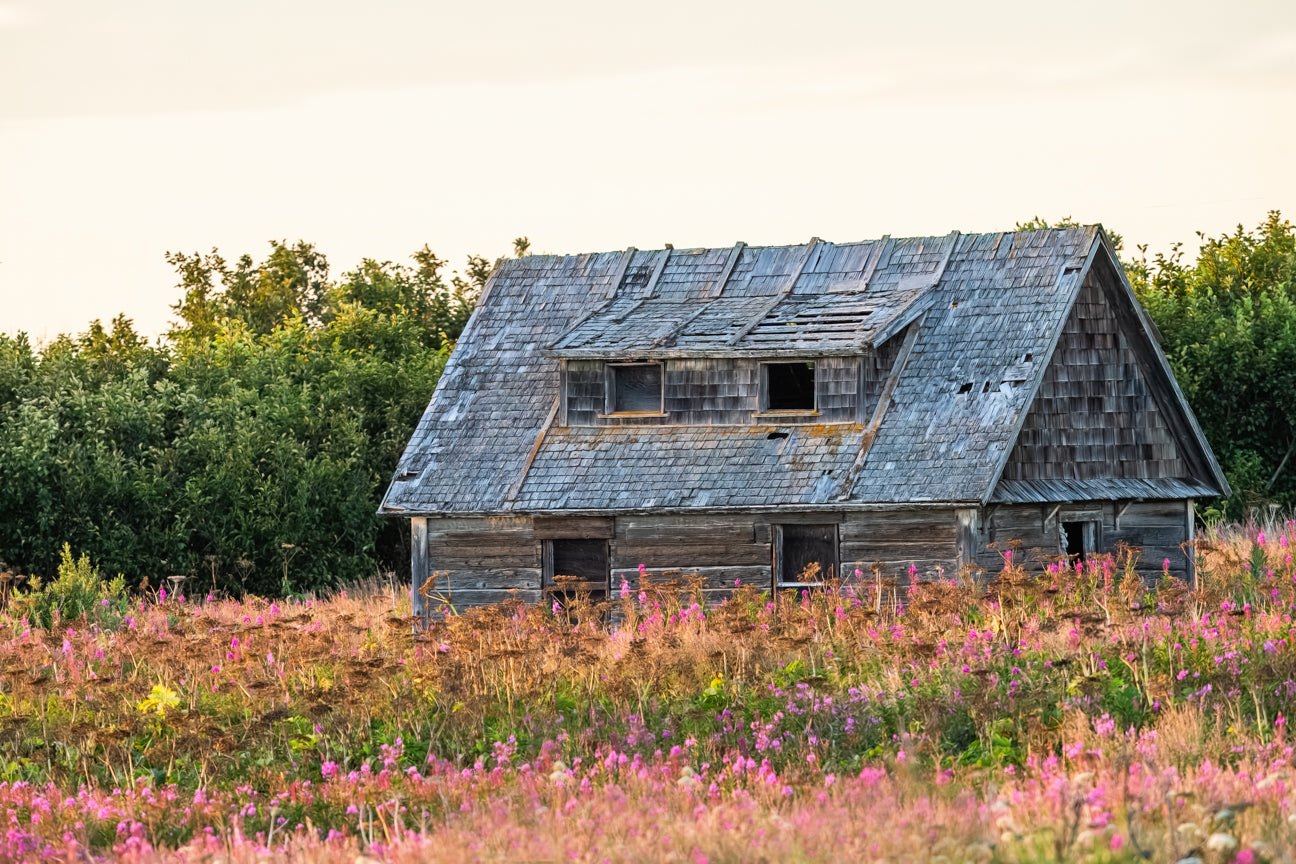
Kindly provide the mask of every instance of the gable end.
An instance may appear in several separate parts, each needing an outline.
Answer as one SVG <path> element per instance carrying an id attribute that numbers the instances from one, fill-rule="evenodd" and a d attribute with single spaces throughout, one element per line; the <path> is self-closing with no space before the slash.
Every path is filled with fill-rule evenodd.
<path id="1" fill-rule="evenodd" d="M 1176 498 L 1220 494 L 1226 487 L 1182 397 L 1130 291 L 1108 253 L 1097 255 L 1080 288 L 992 495 L 991 501 L 1061 500 L 1128 497 Z"/>

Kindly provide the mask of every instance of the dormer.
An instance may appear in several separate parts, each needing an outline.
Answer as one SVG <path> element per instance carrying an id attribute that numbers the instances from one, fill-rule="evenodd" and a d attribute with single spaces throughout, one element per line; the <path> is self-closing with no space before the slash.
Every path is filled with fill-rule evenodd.
<path id="1" fill-rule="evenodd" d="M 731 249 L 626 251 L 609 299 L 577 322 L 543 351 L 561 362 L 558 426 L 693 425 L 815 425 L 867 423 L 906 330 L 932 305 L 933 291 L 958 237 L 954 235 L 907 242 L 905 267 L 887 267 L 897 243 L 887 238 L 856 244 L 823 244 L 753 249 L 740 243 Z"/>

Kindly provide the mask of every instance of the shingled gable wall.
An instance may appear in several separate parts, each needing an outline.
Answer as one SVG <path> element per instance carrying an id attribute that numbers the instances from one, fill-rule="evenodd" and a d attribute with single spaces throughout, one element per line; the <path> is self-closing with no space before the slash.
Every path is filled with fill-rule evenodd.
<path id="1" fill-rule="evenodd" d="M 1157 350 L 1135 331 L 1137 309 L 1120 307 L 1122 286 L 1094 231 L 1088 229 L 884 242 L 854 250 L 858 264 L 894 281 L 910 255 L 946 276 L 930 289 L 930 309 L 907 341 L 900 330 L 872 354 L 820 356 L 826 425 L 791 425 L 775 436 L 751 412 L 760 356 L 664 356 L 665 418 L 601 418 L 604 362 L 613 357 L 540 355 L 533 347 L 586 326 L 578 349 L 593 353 L 592 309 L 617 309 L 630 284 L 651 295 L 652 280 L 678 278 L 677 293 L 716 296 L 730 261 L 734 281 L 763 260 L 776 275 L 741 280 L 732 294 L 739 299 L 761 279 L 787 286 L 798 263 L 841 260 L 847 247 L 826 248 L 819 258 L 803 249 L 689 251 L 713 280 L 694 291 L 669 253 L 625 253 L 517 263 L 496 276 L 488 315 L 479 309 L 420 428 L 430 461 L 413 441 L 383 508 L 414 511 L 413 572 L 436 574 L 432 595 L 461 607 L 501 600 L 511 591 L 527 602 L 543 598 L 545 540 L 587 538 L 607 541 L 611 588 L 654 581 L 699 577 L 714 600 L 741 583 L 770 588 L 778 524 L 836 523 L 841 576 L 877 563 L 902 582 L 911 565 L 925 578 L 974 562 L 992 571 L 1003 565 L 999 550 L 1016 540 L 1027 558 L 1057 553 L 1059 521 L 1096 522 L 1099 551 L 1121 541 L 1145 548 L 1142 565 L 1150 576 L 1167 557 L 1178 576 L 1191 572 L 1180 544 L 1192 536 L 1192 496 L 1210 494 L 1209 457 L 1184 446 L 1191 420 L 1175 403 L 1174 384 L 1154 369 Z M 865 431 L 901 342 L 913 341 L 878 435 Z M 633 327 L 612 334 L 635 360 Z M 973 499 L 993 484 L 1000 464 L 1003 476 L 986 505 Z M 525 431 L 505 418 L 526 405 Z M 568 285 L 577 278 L 591 283 L 584 299 Z M 509 362 L 536 380 L 509 379 Z M 967 374 L 977 377 L 975 393 L 961 391 Z M 480 486 L 480 495 L 455 492 L 465 482 Z M 1038 458 L 1069 465 L 1030 469 Z M 516 391 L 506 403 L 496 379 Z M 627 315 L 646 308 L 625 297 Z M 544 324 L 544 315 L 560 315 L 567 324 Z M 464 425 L 473 411 L 490 422 Z M 1022 416 L 1021 435 L 1004 434 Z M 1110 413 L 1121 415 L 1115 428 L 1103 425 Z M 1039 398 L 1027 403 L 1038 374 Z"/>

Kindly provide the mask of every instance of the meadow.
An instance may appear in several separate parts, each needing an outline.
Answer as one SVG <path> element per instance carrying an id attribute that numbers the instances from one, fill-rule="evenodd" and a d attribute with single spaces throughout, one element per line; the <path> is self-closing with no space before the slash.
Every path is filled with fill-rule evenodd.
<path id="1" fill-rule="evenodd" d="M 1003 570 L 926 582 L 904 594 L 871 568 L 823 592 L 773 597 L 742 585 L 725 604 L 703 609 L 687 584 L 638 593 L 623 585 L 610 607 L 509 604 L 460 612 L 447 605 L 426 630 L 413 629 L 407 589 L 375 582 L 326 597 L 281 601 L 211 595 L 196 577 L 133 595 L 66 549 L 58 581 L 11 594 L 0 620 L 0 811 L 5 821 L 0 859 L 167 861 L 752 861 L 1293 861 L 1296 853 L 1293 753 L 1285 715 L 1295 696 L 1296 523 L 1214 528 L 1199 537 L 1197 585 L 1165 579 L 1149 587 L 1133 573 L 1133 549 L 1078 566 L 1005 549 Z"/>

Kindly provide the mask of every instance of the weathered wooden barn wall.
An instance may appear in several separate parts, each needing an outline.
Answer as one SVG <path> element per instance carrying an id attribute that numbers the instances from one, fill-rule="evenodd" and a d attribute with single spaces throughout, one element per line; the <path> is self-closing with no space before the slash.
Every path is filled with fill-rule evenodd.
<path id="1" fill-rule="evenodd" d="M 1095 275 L 1089 274 L 1061 333 L 1057 347 L 1001 477 L 1013 480 L 1119 478 L 1177 478 L 1187 476 L 1172 434 L 1163 417 L 1147 380 Z M 1040 358 L 1023 359 L 1023 375 Z"/>
<path id="2" fill-rule="evenodd" d="M 959 572 L 958 523 L 953 509 L 925 509 L 831 513 L 759 513 L 593 517 L 430 518 L 426 520 L 426 569 L 435 576 L 430 606 L 445 598 L 458 608 L 501 601 L 514 589 L 525 602 L 539 602 L 544 584 L 543 539 L 608 539 L 611 586 L 614 592 L 624 580 L 637 592 L 643 580 L 650 584 L 700 579 L 711 603 L 731 593 L 738 581 L 765 590 L 773 585 L 772 565 L 774 526 L 794 524 L 838 524 L 839 577 L 851 579 L 858 568 L 870 582 L 874 563 L 881 563 L 884 575 L 905 584 L 910 566 L 916 567 L 921 579 Z"/>
<path id="3" fill-rule="evenodd" d="M 1193 517 L 1187 500 L 1139 502 L 1082 502 L 1064 505 L 1050 504 L 1016 504 L 992 505 L 983 513 L 980 548 L 976 557 L 979 565 L 992 573 L 1003 568 L 1003 553 L 1014 540 L 1020 541 L 1019 554 L 1030 569 L 1037 569 L 1045 558 L 1053 560 L 1060 554 L 1058 522 L 1101 522 L 1101 536 L 1097 538 L 1097 552 L 1113 552 L 1119 542 L 1141 550 L 1136 569 L 1148 580 L 1162 573 L 1164 561 L 1169 558 L 1172 575 L 1190 580 L 1192 572 L 1190 559 L 1182 544 L 1191 539 L 1190 526 Z"/>
<path id="4" fill-rule="evenodd" d="M 535 520 L 530 517 L 501 517 L 497 518 L 427 518 L 427 569 L 435 578 L 431 589 L 434 595 L 427 605 L 435 607 L 440 599 L 449 599 L 457 608 L 499 602 L 513 589 L 518 589 L 516 597 L 530 604 L 541 601 L 542 564 L 540 543 L 536 533 Z"/>
<path id="5" fill-rule="evenodd" d="M 663 416 L 605 416 L 606 402 L 605 362 L 598 360 L 569 360 L 565 365 L 566 395 L 566 426 L 722 425 L 769 425 L 770 418 L 756 418 L 759 406 L 760 373 L 758 360 L 742 358 L 690 358 L 663 360 Z M 820 424 L 864 422 L 872 412 L 893 363 L 900 340 L 892 338 L 879 352 L 858 356 L 831 356 L 814 358 L 817 413 L 786 415 L 779 422 Z"/>
<path id="6" fill-rule="evenodd" d="M 942 572 L 946 575 L 956 575 L 959 569 L 958 524 L 954 509 L 924 509 L 856 512 L 848 514 L 843 520 L 840 530 L 840 556 L 844 575 L 853 575 L 856 568 L 864 571 L 866 580 L 872 578 L 871 568 L 875 562 L 881 562 L 884 575 L 895 578 L 902 584 L 907 583 L 909 566 L 915 566 L 919 579 L 932 579 Z"/>

